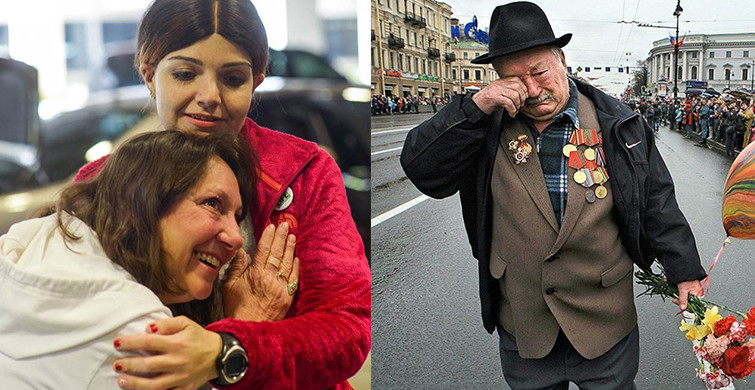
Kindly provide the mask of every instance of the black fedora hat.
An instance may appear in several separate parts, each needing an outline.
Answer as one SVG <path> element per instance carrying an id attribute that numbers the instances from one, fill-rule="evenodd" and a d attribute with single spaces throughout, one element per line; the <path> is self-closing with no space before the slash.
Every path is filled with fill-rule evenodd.
<path id="1" fill-rule="evenodd" d="M 531 2 L 521 1 L 498 6 L 494 10 L 491 18 L 489 34 L 489 52 L 474 59 L 470 62 L 477 64 L 491 63 L 494 58 L 541 46 L 551 45 L 563 47 L 570 41 L 572 34 L 568 33 L 556 39 L 546 15 L 540 7 Z"/>

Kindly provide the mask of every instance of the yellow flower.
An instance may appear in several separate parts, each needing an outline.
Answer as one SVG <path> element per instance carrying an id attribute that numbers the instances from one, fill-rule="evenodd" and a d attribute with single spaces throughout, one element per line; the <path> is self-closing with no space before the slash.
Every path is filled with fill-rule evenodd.
<path id="1" fill-rule="evenodd" d="M 692 341 L 697 340 L 701 340 L 710 333 L 706 325 L 690 325 L 684 320 L 681 321 L 680 331 L 687 332 L 685 336 L 688 340 Z"/>
<path id="2" fill-rule="evenodd" d="M 707 327 L 708 331 L 707 333 L 709 334 L 714 332 L 716 322 L 722 319 L 722 315 L 719 315 L 719 310 L 717 306 L 713 306 L 712 308 L 707 308 L 704 315 L 703 324 Z"/>

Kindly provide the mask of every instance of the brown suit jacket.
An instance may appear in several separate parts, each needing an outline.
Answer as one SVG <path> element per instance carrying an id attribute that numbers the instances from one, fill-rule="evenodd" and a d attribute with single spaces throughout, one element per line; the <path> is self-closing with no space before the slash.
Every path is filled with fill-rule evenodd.
<path id="1" fill-rule="evenodd" d="M 553 348 L 560 327 L 580 355 L 591 360 L 606 352 L 634 328 L 637 319 L 633 293 L 633 264 L 622 243 L 618 226 L 612 213 L 613 203 L 610 177 L 606 185 L 608 196 L 591 204 L 585 200 L 586 189 L 572 179 L 573 169 L 569 169 L 567 205 L 560 230 L 546 187 L 538 156 L 534 151 L 527 163 L 515 165 L 512 152 L 508 150 L 508 141 L 522 134 L 531 134 L 524 123 L 514 121 L 502 131 L 491 180 L 493 218 L 490 269 L 491 274 L 499 280 L 502 294 L 498 322 L 515 337 L 522 358 L 542 358 Z M 599 128 L 594 104 L 581 93 L 578 98 L 578 114 L 581 128 Z"/>

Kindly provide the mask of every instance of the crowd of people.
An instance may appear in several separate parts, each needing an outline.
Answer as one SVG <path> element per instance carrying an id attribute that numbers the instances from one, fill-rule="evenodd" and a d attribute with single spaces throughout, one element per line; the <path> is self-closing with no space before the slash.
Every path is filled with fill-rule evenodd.
<path id="1" fill-rule="evenodd" d="M 438 111 L 438 105 L 448 104 L 452 96 L 448 95 L 443 97 L 435 96 L 432 97 L 414 96 L 409 95 L 404 97 L 377 95 L 373 95 L 371 101 L 371 113 L 373 116 L 386 114 L 387 115 L 411 113 L 412 112 L 419 113 L 419 105 L 431 105 L 434 113 Z"/>
<path id="2" fill-rule="evenodd" d="M 709 139 L 724 144 L 727 156 L 733 157 L 737 151 L 741 150 L 753 141 L 753 122 L 755 100 L 743 97 L 744 98 L 699 95 L 675 101 L 671 98 L 644 98 L 638 101 L 628 103 L 635 111 L 643 115 L 657 133 L 660 125 L 668 125 L 673 130 L 684 132 L 686 138 L 691 138 L 693 133 L 699 135 L 702 139 L 695 146 L 707 147 Z"/>

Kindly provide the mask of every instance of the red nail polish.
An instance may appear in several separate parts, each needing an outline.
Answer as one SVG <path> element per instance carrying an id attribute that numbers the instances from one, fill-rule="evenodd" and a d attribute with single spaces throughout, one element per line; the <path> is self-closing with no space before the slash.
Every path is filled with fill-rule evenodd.
<path id="1" fill-rule="evenodd" d="M 122 370 L 123 369 L 121 364 L 117 363 L 115 365 L 115 371 L 117 372 L 121 372 Z"/>
<path id="2" fill-rule="evenodd" d="M 115 341 L 114 339 L 114 347 L 116 348 L 120 348 L 121 343 L 120 340 L 116 339 Z"/>
<path id="3" fill-rule="evenodd" d="M 151 332 L 156 333 L 157 333 L 157 329 L 158 331 L 156 324 L 153 323 L 149 325 Z"/>

